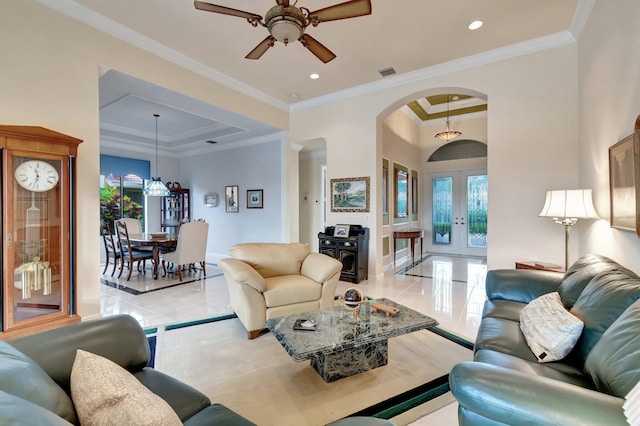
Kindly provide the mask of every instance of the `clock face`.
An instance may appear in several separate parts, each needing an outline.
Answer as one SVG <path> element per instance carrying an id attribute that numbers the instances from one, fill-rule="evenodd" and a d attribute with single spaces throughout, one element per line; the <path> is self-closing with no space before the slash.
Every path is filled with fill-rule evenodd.
<path id="1" fill-rule="evenodd" d="M 30 160 L 19 164 L 15 170 L 14 176 L 18 184 L 29 191 L 36 192 L 45 192 L 55 187 L 59 180 L 59 175 L 56 169 L 50 164 L 44 161 L 38 160 Z"/>
<path id="2" fill-rule="evenodd" d="M 206 206 L 210 206 L 214 207 L 217 205 L 218 199 L 217 194 L 215 193 L 206 193 L 204 197 L 204 203 Z"/>

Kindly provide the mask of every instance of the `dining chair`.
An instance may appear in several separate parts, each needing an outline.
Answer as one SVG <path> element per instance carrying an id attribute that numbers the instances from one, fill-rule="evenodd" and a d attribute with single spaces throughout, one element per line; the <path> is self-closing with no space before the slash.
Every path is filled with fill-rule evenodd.
<path id="1" fill-rule="evenodd" d="M 107 221 L 102 221 L 101 228 L 101 233 L 105 249 L 106 257 L 105 265 L 102 274 L 105 274 L 107 270 L 110 263 L 110 259 L 113 259 L 114 264 L 113 269 L 111 274 L 112 278 L 121 260 L 121 251 L 118 244 L 117 244 L 111 229 Z"/>
<path id="2" fill-rule="evenodd" d="M 204 276 L 206 277 L 206 251 L 209 223 L 198 221 L 193 221 L 182 224 L 179 230 L 177 243 L 175 251 L 163 254 L 162 259 L 162 265 L 164 273 L 166 273 L 165 261 L 176 265 L 179 281 L 183 281 L 183 267 L 185 264 L 189 268 L 195 268 L 196 263 L 200 264 Z"/>
<path id="3" fill-rule="evenodd" d="M 129 273 L 127 277 L 127 282 L 131 277 L 134 262 L 138 264 L 142 261 L 144 271 L 146 267 L 146 259 L 153 259 L 153 252 L 140 250 L 132 246 L 130 240 L 126 222 L 121 219 L 116 221 L 115 221 L 118 239 L 122 255 L 122 261 L 120 265 L 120 272 L 117 278 L 120 278 L 126 265 L 129 269 Z"/>
<path id="4" fill-rule="evenodd" d="M 139 219 L 135 218 L 130 218 L 126 217 L 128 218 L 124 218 L 118 219 L 118 220 L 126 224 L 128 233 L 131 234 L 143 234 L 141 222 Z"/>

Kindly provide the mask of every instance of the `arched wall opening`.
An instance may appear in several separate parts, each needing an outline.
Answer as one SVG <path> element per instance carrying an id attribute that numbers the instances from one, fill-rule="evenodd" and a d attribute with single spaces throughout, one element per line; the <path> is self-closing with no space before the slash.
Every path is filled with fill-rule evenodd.
<path id="1" fill-rule="evenodd" d="M 466 158 L 427 163 L 431 155 L 448 143 L 433 136 L 445 128 L 445 117 L 431 120 L 427 123 L 410 118 L 410 111 L 407 106 L 415 101 L 437 95 L 456 94 L 475 99 L 487 104 L 488 98 L 486 94 L 465 87 L 436 87 L 413 93 L 397 100 L 382 111 L 376 118 L 377 163 L 376 170 L 378 178 L 376 186 L 377 214 L 375 219 L 377 244 L 379 248 L 376 252 L 376 269 L 380 271 L 394 268 L 394 251 L 396 252 L 397 266 L 405 259 L 410 259 L 410 252 L 408 242 L 400 240 L 394 241 L 393 232 L 410 228 L 424 229 L 428 225 L 425 221 L 425 213 L 426 209 L 424 191 L 427 190 L 424 177 L 429 173 L 446 170 L 486 169 L 487 157 L 477 156 Z M 488 116 L 486 107 L 482 112 L 473 111 L 465 115 L 451 116 L 451 128 L 462 131 L 460 138 L 468 139 L 488 145 L 487 134 L 487 124 Z M 398 176 L 401 181 L 407 174 L 406 193 L 398 193 Z M 404 204 L 399 206 L 397 202 L 406 196 L 406 212 Z"/>

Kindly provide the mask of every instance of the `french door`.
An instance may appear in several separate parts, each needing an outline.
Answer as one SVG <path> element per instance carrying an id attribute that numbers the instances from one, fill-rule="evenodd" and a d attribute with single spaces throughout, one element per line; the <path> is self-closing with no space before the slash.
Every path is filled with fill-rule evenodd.
<path id="1" fill-rule="evenodd" d="M 429 252 L 446 254 L 479 256 L 486 256 L 487 236 L 488 188 L 486 170 L 464 170 L 458 171 L 437 173 L 426 175 L 426 207 L 426 226 L 425 241 Z"/>

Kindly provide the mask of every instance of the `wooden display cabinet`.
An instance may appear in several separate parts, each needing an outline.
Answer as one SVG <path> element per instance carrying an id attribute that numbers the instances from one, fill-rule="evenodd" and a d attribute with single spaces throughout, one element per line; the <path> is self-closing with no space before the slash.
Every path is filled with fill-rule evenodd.
<path id="1" fill-rule="evenodd" d="M 181 187 L 181 185 L 177 182 L 168 182 L 167 187 L 170 191 L 170 195 L 163 198 L 161 210 L 161 230 L 170 234 L 177 234 L 182 221 L 190 219 L 190 203 L 189 190 Z"/>
<path id="2" fill-rule="evenodd" d="M 2 318 L 0 326 L 0 339 L 8 339 L 81 321 L 75 310 L 75 282 L 74 169 L 78 145 L 83 141 L 41 127 L 19 126 L 0 126 L 0 148 L 2 152 L 2 260 L 3 264 L 2 285 Z"/>

